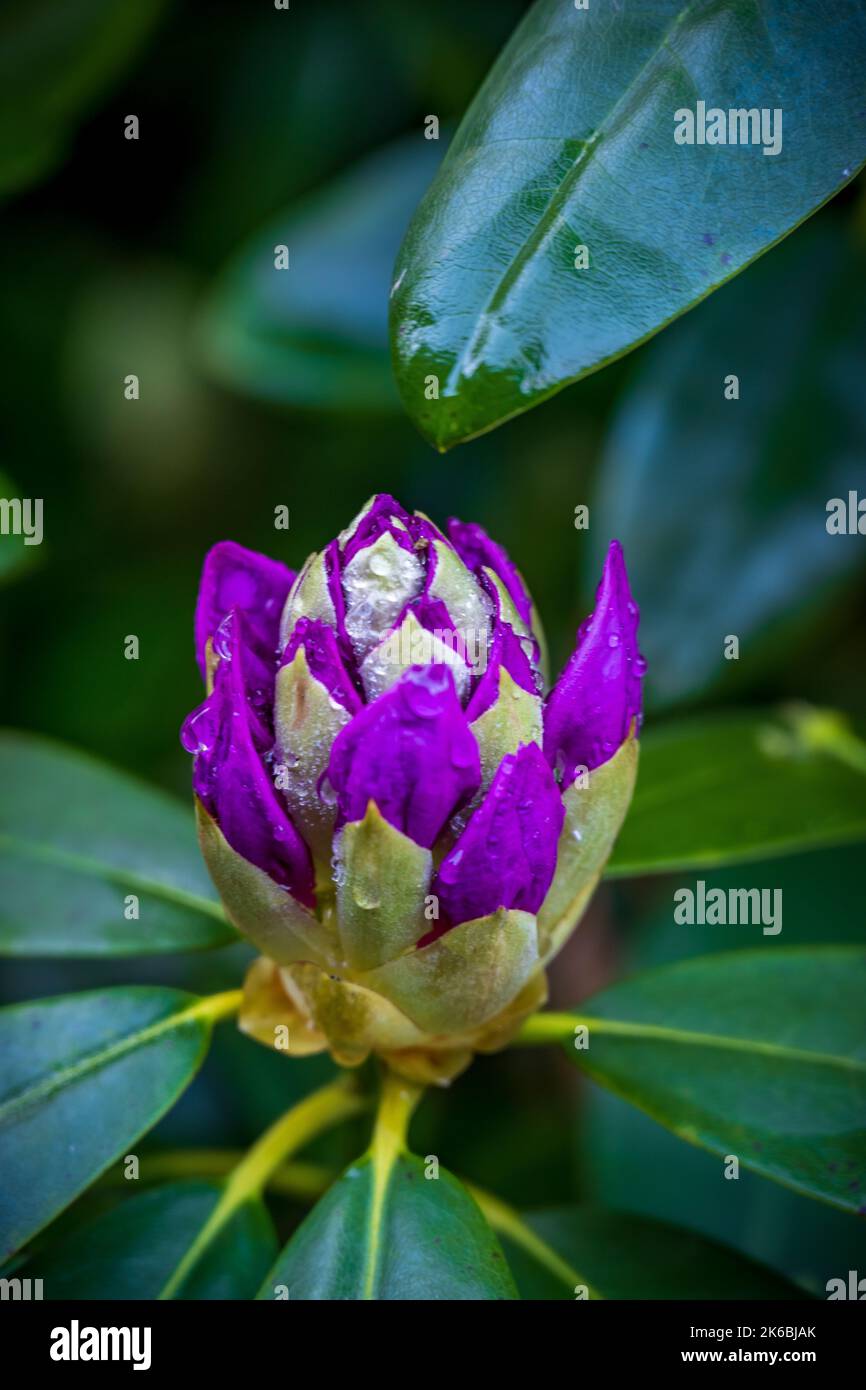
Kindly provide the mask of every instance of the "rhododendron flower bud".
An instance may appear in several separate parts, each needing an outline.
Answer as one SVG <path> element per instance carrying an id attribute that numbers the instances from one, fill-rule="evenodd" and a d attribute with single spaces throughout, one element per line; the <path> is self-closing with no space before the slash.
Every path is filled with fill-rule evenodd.
<path id="1" fill-rule="evenodd" d="M 546 996 L 544 968 L 573 930 L 604 866 L 631 797 L 636 770 L 643 662 L 637 646 L 638 610 L 630 594 L 621 547 L 612 541 L 593 611 L 561 676 L 544 698 L 541 630 L 525 583 L 503 549 L 474 524 L 451 521 L 446 532 L 382 494 L 296 575 L 278 562 L 223 541 L 206 557 L 195 621 L 198 660 L 208 686 L 207 700 L 185 720 L 181 740 L 191 753 L 202 849 L 230 919 L 263 953 L 248 975 L 240 1026 L 271 1045 L 279 1026 L 294 1056 L 329 1048 L 339 1063 L 356 1065 L 374 1051 L 414 1080 L 446 1082 L 478 1052 L 502 1046 Z"/>

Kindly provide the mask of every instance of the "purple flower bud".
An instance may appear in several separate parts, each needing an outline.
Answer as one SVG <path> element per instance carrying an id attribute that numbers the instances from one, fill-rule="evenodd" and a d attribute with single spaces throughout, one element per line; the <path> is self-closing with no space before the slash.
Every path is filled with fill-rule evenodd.
<path id="1" fill-rule="evenodd" d="M 450 671 L 445 666 L 411 667 L 398 683 L 359 713 L 335 739 L 327 776 L 336 793 L 341 822 L 363 820 L 370 800 L 391 825 L 425 848 L 431 848 L 449 818 L 476 790 L 481 776 L 478 748 L 459 703 Z"/>
<path id="2" fill-rule="evenodd" d="M 447 922 L 452 925 L 489 915 L 499 908 L 514 908 L 536 913 L 543 901 L 553 877 L 564 812 L 560 793 L 550 768 L 537 744 L 528 744 L 503 760 L 487 793 L 454 846 L 443 861 L 433 887 Z"/>
<path id="3" fill-rule="evenodd" d="M 402 548 L 412 552 L 422 536 L 435 534 L 435 530 L 421 518 L 408 512 L 388 494 L 378 494 L 347 534 L 342 555 L 343 563 L 347 565 L 359 551 L 372 545 L 384 534 L 390 534 Z"/>
<path id="4" fill-rule="evenodd" d="M 197 659 L 203 678 L 206 672 L 206 647 L 208 639 L 213 637 L 223 619 L 234 609 L 240 609 L 249 615 L 249 620 L 261 637 L 275 645 L 280 616 L 285 600 L 295 576 L 286 566 L 254 551 L 248 550 L 233 541 L 222 541 L 213 546 L 205 558 L 195 615 L 195 642 Z"/>
<path id="5" fill-rule="evenodd" d="M 477 719 L 493 705 L 499 697 L 500 671 L 503 666 L 517 685 L 532 695 L 539 695 L 539 679 L 524 646 L 506 622 L 497 619 L 488 653 L 486 667 L 473 692 L 466 711 L 470 723 Z"/>
<path id="6" fill-rule="evenodd" d="M 548 760 L 560 775 L 563 790 L 571 785 L 580 766 L 591 770 L 608 761 L 615 754 L 629 734 L 633 721 L 640 722 L 642 679 L 647 668 L 637 644 L 639 610 L 631 595 L 620 543 L 615 540 L 610 543 L 592 614 L 579 629 L 576 649 L 546 701 L 544 720 L 544 751 Z"/>
<path id="7" fill-rule="evenodd" d="M 455 518 L 450 518 L 448 524 L 448 536 L 461 559 L 473 573 L 480 574 L 483 568 L 490 568 L 501 579 L 521 617 L 527 624 L 531 623 L 532 604 L 531 599 L 520 575 L 504 548 L 490 538 L 484 529 L 476 523 L 464 523 Z"/>
<path id="8" fill-rule="evenodd" d="M 632 792 L 638 747 L 626 738 L 639 714 L 643 663 L 636 642 L 637 617 L 618 544 L 611 545 L 593 613 L 580 630 L 578 648 L 544 705 L 538 634 L 529 592 L 505 551 L 477 525 L 451 520 L 447 535 L 385 494 L 372 498 L 350 525 L 293 575 L 283 564 L 223 541 L 206 556 L 195 620 L 196 652 L 211 693 L 184 723 L 181 741 L 191 754 L 203 852 L 231 919 L 268 957 L 253 974 L 242 1026 L 269 1039 L 283 1008 L 298 1052 L 329 1046 L 339 1061 L 354 1064 L 373 1050 L 420 1080 L 452 1076 L 475 1048 L 502 1041 L 544 997 L 544 966 L 565 940 L 599 877 Z M 578 766 L 602 771 L 574 784 Z"/>
<path id="9" fill-rule="evenodd" d="M 322 621 L 302 617 L 296 625 L 280 660 L 280 667 L 287 665 L 292 661 L 298 649 L 303 646 L 311 674 L 324 685 L 332 699 L 353 715 L 361 708 L 362 700 L 351 679 L 343 660 L 335 632 Z"/>
<path id="10" fill-rule="evenodd" d="M 196 794 L 232 849 L 309 907 L 314 904 L 312 867 L 308 848 L 293 824 L 263 760 L 273 741 L 268 700 L 273 700 L 273 674 L 270 678 L 270 689 L 260 684 L 263 665 L 253 646 L 244 641 L 244 617 L 238 609 L 227 619 L 225 649 L 216 670 L 213 691 L 204 704 L 185 721 L 181 736 L 186 749 L 195 753 L 193 784 Z"/>

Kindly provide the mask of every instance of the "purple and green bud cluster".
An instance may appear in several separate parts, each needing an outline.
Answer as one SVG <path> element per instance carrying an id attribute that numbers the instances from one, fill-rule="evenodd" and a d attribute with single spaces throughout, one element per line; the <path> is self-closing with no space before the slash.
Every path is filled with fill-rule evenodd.
<path id="1" fill-rule="evenodd" d="M 329 1048 L 348 1065 L 375 1051 L 420 1080 L 447 1080 L 478 1050 L 498 1045 L 544 997 L 544 966 L 571 932 L 600 874 L 632 794 L 644 667 L 637 643 L 638 618 L 618 541 L 610 544 L 593 612 L 580 629 L 576 649 L 550 693 L 544 696 L 544 641 L 528 589 L 507 554 L 478 525 L 451 520 L 446 532 L 382 494 L 299 573 L 226 540 L 206 557 L 195 619 L 197 655 L 209 694 L 183 725 L 182 741 L 193 757 L 202 850 L 231 919 L 265 954 L 250 974 L 242 1026 L 271 1042 L 277 1022 L 289 1023 L 290 1053 Z"/>

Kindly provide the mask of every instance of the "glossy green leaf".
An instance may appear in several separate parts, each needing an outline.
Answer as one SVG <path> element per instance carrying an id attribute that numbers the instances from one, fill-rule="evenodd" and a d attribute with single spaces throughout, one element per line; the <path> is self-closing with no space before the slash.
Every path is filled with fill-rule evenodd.
<path id="1" fill-rule="evenodd" d="M 616 535 L 626 549 L 631 583 L 641 603 L 641 647 L 649 662 L 648 682 L 652 708 L 694 696 L 721 677 L 757 680 L 786 646 L 799 642 L 804 618 L 816 618 L 864 562 L 863 537 L 827 533 L 827 500 L 866 494 L 866 465 L 861 444 L 866 432 L 866 394 L 851 387 L 866 376 L 866 256 L 828 216 L 790 240 L 748 274 L 665 334 L 643 356 L 642 370 L 618 411 L 602 465 L 591 534 L 599 545 Z M 739 638 L 739 661 L 725 660 L 724 647 L 729 633 Z"/>
<path id="2" fill-rule="evenodd" d="M 192 813 L 164 794 L 83 754 L 38 737 L 8 731 L 0 734 L 0 954 L 23 956 L 123 956 L 181 951 L 221 945 L 238 938 L 223 914 L 201 859 Z"/>
<path id="3" fill-rule="evenodd" d="M 443 449 L 482 433 L 623 354 L 699 301 L 780 239 L 853 177 L 866 155 L 866 113 L 861 85 L 866 46 L 866 13 L 846 0 L 767 0 L 759 6 L 739 0 L 627 0 L 580 9 L 561 0 L 537 0 L 498 59 L 459 128 L 440 171 L 416 214 L 397 260 L 392 303 L 392 348 L 403 404 L 429 441 Z M 782 110 L 782 150 L 767 157 L 760 145 L 676 144 L 675 113 L 700 101 L 709 108 Z M 430 376 L 438 380 L 438 399 L 428 387 Z"/>
<path id="4" fill-rule="evenodd" d="M 499 1244 L 471 1197 L 453 1176 L 440 1167 L 438 1178 L 425 1178 L 425 1163 L 403 1152 L 384 1175 L 369 1155 L 348 1169 L 323 1198 L 293 1236 L 262 1286 L 260 1299 L 321 1300 L 482 1300 L 515 1298 L 515 1289 Z"/>
<path id="5" fill-rule="evenodd" d="M 866 1207 L 866 950 L 860 946 L 746 950 L 690 960 L 641 974 L 593 998 L 579 1016 L 588 1020 L 588 1046 L 582 1050 L 569 1035 L 565 1051 L 591 1076 L 687 1140 L 806 1194 L 856 1213 Z"/>
<path id="6" fill-rule="evenodd" d="M 632 1214 L 582 1206 L 523 1214 L 523 1221 L 547 1249 L 531 1252 L 503 1234 L 506 1252 L 523 1299 L 575 1299 L 577 1288 L 588 1283 L 598 1296 L 608 1299 L 722 1300 L 803 1298 L 796 1286 L 730 1248 L 682 1228 Z"/>
<path id="7" fill-rule="evenodd" d="M 226 1011 L 227 995 L 201 1000 L 181 991 L 160 987 L 136 986 L 91 991 L 0 1009 L 0 1054 L 4 1058 L 0 1091 L 0 1260 L 12 1253 L 71 1202 L 170 1108 L 195 1075 L 206 1051 L 213 1019 Z"/>
<path id="8" fill-rule="evenodd" d="M 14 192 L 50 172 L 63 156 L 77 125 L 131 59 L 149 33 L 164 6 L 164 0 L 81 0 L 59 5 L 49 0 L 10 0 L 0 15 L 0 193 Z M 122 125 L 117 132 L 118 142 L 124 138 Z"/>
<path id="9" fill-rule="evenodd" d="M 222 1185 L 201 1180 L 175 1183 L 133 1195 L 85 1226 L 78 1226 L 27 1264 L 26 1277 L 43 1279 L 43 1297 L 48 1300 L 81 1299 L 157 1299 L 217 1206 Z M 261 1198 L 251 1197 L 235 1211 L 229 1223 L 206 1249 L 174 1297 L 185 1299 L 248 1299 L 254 1296 L 279 1248 L 269 1214 Z"/>
<path id="10" fill-rule="evenodd" d="M 608 873 L 620 876 L 714 866 L 866 839 L 866 751 L 832 716 L 816 711 L 792 711 L 785 717 L 740 713 L 692 720 L 649 731 L 641 739 L 640 769 L 635 795 L 608 866 Z"/>
<path id="11" fill-rule="evenodd" d="M 220 279 L 205 310 L 200 333 L 201 350 L 210 369 L 234 388 L 269 400 L 317 408 L 391 410 L 399 407 L 388 358 L 388 294 L 393 261 L 403 232 L 440 159 L 441 144 L 419 134 L 376 153 L 273 222 L 239 253 Z M 288 248 L 289 268 L 275 268 L 275 247 Z"/>
<path id="12" fill-rule="evenodd" d="M 719 1157 L 686 1143 L 610 1091 L 592 1086 L 581 1108 L 581 1194 L 588 1203 L 630 1211 L 694 1229 L 796 1279 L 801 1286 L 823 1297 L 827 1280 L 841 1270 L 866 1266 L 866 1225 L 845 1211 L 817 1202 L 741 1167 L 738 1180 L 719 1185 Z M 857 845 L 749 865 L 747 874 L 737 867 L 700 872 L 708 887 L 756 886 L 782 890 L 785 924 L 779 943 L 794 944 L 863 943 L 863 923 L 850 908 L 860 895 L 862 851 Z M 673 920 L 670 896 L 677 886 L 695 887 L 695 875 L 685 875 L 658 886 L 629 927 L 628 953 L 631 973 L 702 954 L 767 945 L 755 927 L 711 924 L 684 927 Z"/>

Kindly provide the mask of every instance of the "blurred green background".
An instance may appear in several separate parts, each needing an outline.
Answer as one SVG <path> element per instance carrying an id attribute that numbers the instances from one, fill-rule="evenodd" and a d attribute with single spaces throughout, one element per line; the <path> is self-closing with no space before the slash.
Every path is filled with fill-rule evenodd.
<path id="1" fill-rule="evenodd" d="M 176 731 L 201 694 L 192 651 L 192 610 L 203 551 L 226 535 L 297 565 L 339 530 L 373 491 L 387 490 L 441 522 L 450 514 L 480 521 L 508 548 L 531 585 L 558 669 L 590 604 L 603 551 L 612 534 L 624 540 L 650 665 L 645 717 L 652 725 L 693 709 L 801 698 L 839 708 L 865 724 L 863 538 L 826 535 L 826 501 L 866 485 L 866 275 L 866 217 L 857 183 L 782 246 L 648 345 L 514 422 L 443 457 L 432 452 L 401 413 L 389 375 L 386 326 L 390 268 L 408 218 L 465 108 L 524 5 L 295 3 L 289 13 L 231 3 L 110 6 L 70 0 L 60 24 L 49 5 L 11 6 L 2 26 L 8 71 L 56 93 L 59 71 L 76 75 L 31 152 L 9 154 L 14 91 L 0 101 L 3 384 L 1 491 L 45 499 L 45 543 L 37 549 L 0 537 L 1 722 L 66 739 L 188 797 L 190 770 Z M 725 1183 L 718 1159 L 689 1148 L 615 1098 L 578 1079 L 559 1056 L 534 1052 L 480 1060 L 449 1094 L 429 1097 L 415 1122 L 414 1147 L 523 1206 L 591 1197 L 714 1234 L 820 1291 L 827 1279 L 866 1264 L 862 1223 L 747 1174 Z M 642 964 L 764 942 L 755 927 L 674 927 L 671 881 L 654 879 L 605 888 L 554 971 L 554 1002 L 570 1004 Z M 148 1143 L 246 1144 L 278 1110 L 329 1070 L 326 1061 L 288 1062 L 222 1028 L 202 1075 Z M 707 882 L 783 888 L 785 943 L 863 939 L 862 855 L 852 848 L 706 875 Z M 3 998 L 31 997 L 117 980 L 166 980 L 204 989 L 234 986 L 247 952 L 237 948 L 184 960 L 3 965 Z M 321 1142 L 322 1155 L 349 1160 L 358 1133 Z M 290 246 L 291 270 L 273 272 L 273 246 Z M 740 661 L 722 660 L 723 637 L 740 635 Z M 740 375 L 740 401 L 723 399 L 723 376 Z M 274 507 L 290 507 L 290 531 L 274 531 Z M 141 400 L 123 399 L 127 374 L 140 376 Z M 124 637 L 139 636 L 140 660 L 124 660 Z M 439 116 L 442 139 L 424 140 L 427 115 Z M 139 116 L 140 139 L 123 139 L 127 114 Z M 590 530 L 574 529 L 577 505 L 590 506 Z M 121 33 L 105 15 L 127 10 Z M 89 60 L 98 37 L 104 72 Z"/>

